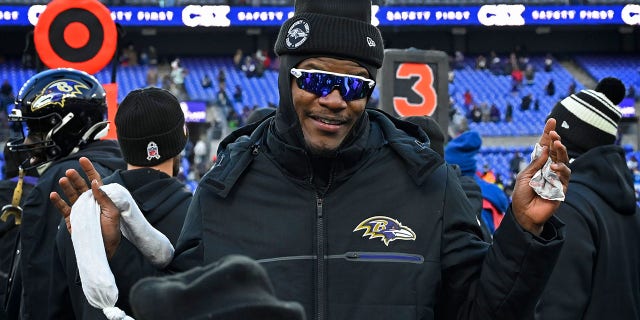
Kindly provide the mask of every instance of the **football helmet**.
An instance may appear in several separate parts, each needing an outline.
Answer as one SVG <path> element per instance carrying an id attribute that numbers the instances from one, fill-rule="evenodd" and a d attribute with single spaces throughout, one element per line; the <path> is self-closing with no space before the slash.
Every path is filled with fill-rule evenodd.
<path id="1" fill-rule="evenodd" d="M 8 118 L 14 129 L 14 138 L 7 143 L 9 151 L 17 153 L 22 161 L 22 166 L 24 170 L 36 167 L 40 168 L 56 160 L 67 156 L 78 151 L 83 145 L 106 135 L 108 128 L 107 115 L 106 94 L 104 89 L 97 79 L 85 72 L 73 69 L 61 68 L 40 72 L 29 79 L 22 87 L 17 95 L 14 108 Z"/>

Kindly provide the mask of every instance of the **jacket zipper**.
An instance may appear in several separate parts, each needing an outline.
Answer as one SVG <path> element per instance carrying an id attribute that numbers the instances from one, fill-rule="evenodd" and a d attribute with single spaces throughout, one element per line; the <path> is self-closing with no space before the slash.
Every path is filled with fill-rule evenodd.
<path id="1" fill-rule="evenodd" d="M 325 320 L 325 270 L 324 266 L 325 260 L 324 244 L 325 240 L 324 238 L 323 203 L 323 199 L 317 196 L 316 201 L 317 225 L 316 223 L 317 257 L 317 263 L 316 267 L 317 269 L 316 280 L 317 284 L 316 297 L 316 320 Z"/>
<path id="2" fill-rule="evenodd" d="M 327 183 L 323 190 L 316 190 L 316 253 L 317 257 L 316 262 L 316 317 L 317 320 L 325 320 L 327 316 L 327 297 L 326 270 L 325 266 L 326 258 L 325 249 L 324 222 L 323 202 L 326 195 L 332 184 L 333 178 L 334 163 L 332 163 L 329 172 Z M 310 166 L 312 174 L 308 180 L 313 187 L 314 183 L 313 168 Z"/>

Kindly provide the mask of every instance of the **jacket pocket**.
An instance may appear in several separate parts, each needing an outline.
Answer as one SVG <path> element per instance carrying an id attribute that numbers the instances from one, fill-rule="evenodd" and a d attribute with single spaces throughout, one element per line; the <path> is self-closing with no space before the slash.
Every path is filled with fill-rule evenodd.
<path id="1" fill-rule="evenodd" d="M 329 256 L 328 267 L 328 294 L 329 318 L 333 320 L 360 319 L 400 319 L 404 320 L 419 319 L 432 319 L 434 303 L 433 297 L 438 286 L 438 276 L 440 272 L 440 264 L 427 259 L 422 255 L 414 253 L 400 252 L 366 251 L 350 251 L 343 254 Z"/>
<path id="2" fill-rule="evenodd" d="M 424 257 L 421 255 L 404 253 L 388 252 L 348 252 L 343 255 L 331 256 L 329 258 L 336 258 L 341 257 L 349 261 L 356 262 L 385 262 L 408 263 L 420 264 L 424 263 Z"/>

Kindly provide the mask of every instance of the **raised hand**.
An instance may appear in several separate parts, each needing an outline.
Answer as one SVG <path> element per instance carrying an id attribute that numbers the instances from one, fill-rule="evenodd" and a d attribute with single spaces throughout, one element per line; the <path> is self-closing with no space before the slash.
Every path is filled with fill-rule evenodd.
<path id="1" fill-rule="evenodd" d="M 89 159 L 85 157 L 80 157 L 79 162 L 81 167 L 91 182 L 90 187 L 78 172 L 74 169 L 70 169 L 65 172 L 66 176 L 60 179 L 59 183 L 65 195 L 69 200 L 69 205 L 64 201 L 57 192 L 50 193 L 50 199 L 59 211 L 65 220 L 68 231 L 72 233 L 70 221 L 71 207 L 77 200 L 80 195 L 91 188 L 93 194 L 101 209 L 100 219 L 103 239 L 107 253 L 107 257 L 111 257 L 117 248 L 121 238 L 120 228 L 119 226 L 120 212 L 113 203 L 99 188 L 102 184 L 102 179 Z"/>
<path id="2" fill-rule="evenodd" d="M 121 240 L 120 221 L 120 211 L 113 202 L 100 188 L 101 184 L 97 180 L 93 180 L 91 184 L 91 189 L 94 197 L 100 207 L 100 221 L 102 236 L 107 258 L 111 258 L 115 253 Z"/>
<path id="3" fill-rule="evenodd" d="M 82 176 L 74 169 L 68 169 L 65 173 L 65 177 L 62 177 L 59 181 L 60 186 L 70 203 L 67 204 L 56 191 L 50 193 L 50 199 L 59 211 L 65 220 L 68 231 L 71 232 L 71 227 L 69 218 L 71 211 L 71 207 L 77 200 L 80 195 L 90 189 L 89 186 Z M 80 165 L 90 181 L 96 180 L 100 187 L 103 184 L 99 173 L 95 169 L 89 158 L 82 157 L 78 160 Z"/>
<path id="4" fill-rule="evenodd" d="M 522 171 L 518 174 L 512 197 L 512 210 L 517 221 L 524 229 L 535 235 L 540 235 L 544 224 L 553 214 L 560 204 L 560 201 L 547 200 L 541 197 L 529 186 L 529 182 L 536 172 L 542 168 L 550 155 L 552 160 L 551 169 L 557 173 L 565 193 L 567 188 L 571 172 L 567 165 L 569 160 L 566 148 L 560 141 L 560 137 L 555 130 L 556 124 L 556 119 L 550 118 L 546 123 L 543 133 L 538 142 L 543 148 L 542 154 L 537 159 L 533 161 Z"/>

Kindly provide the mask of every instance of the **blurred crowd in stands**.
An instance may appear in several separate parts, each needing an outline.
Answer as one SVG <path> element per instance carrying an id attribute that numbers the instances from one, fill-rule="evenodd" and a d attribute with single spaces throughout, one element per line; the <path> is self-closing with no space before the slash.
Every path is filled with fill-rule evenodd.
<path id="1" fill-rule="evenodd" d="M 525 52 L 519 47 L 510 53 L 509 58 L 504 62 L 494 50 L 489 53 L 488 58 L 483 55 L 478 55 L 475 59 L 475 70 L 489 72 L 496 76 L 511 76 L 510 93 L 517 97 L 521 88 L 535 85 L 536 69 Z M 514 107 L 510 102 L 505 106 L 504 117 L 495 102 L 489 105 L 489 101 L 477 101 L 468 87 L 463 94 L 463 104 L 466 117 L 470 121 L 477 123 L 484 122 L 511 122 L 513 118 Z M 450 65 L 449 82 L 453 83 L 455 79 L 455 72 L 466 67 L 465 55 L 457 50 L 450 58 Z M 530 110 L 539 111 L 541 102 L 531 93 L 527 93 L 522 96 L 519 111 L 525 111 Z M 557 93 L 553 78 L 550 78 L 544 88 L 544 92 L 538 93 L 553 97 Z M 554 61 L 552 55 L 546 54 L 544 61 L 544 72 L 552 72 Z M 576 85 L 574 81 L 567 90 L 568 95 L 574 93 L 576 89 Z M 452 111 L 457 110 L 452 107 Z"/>

